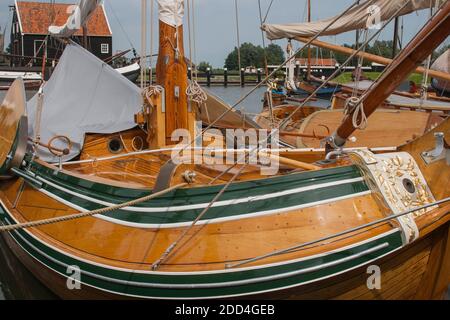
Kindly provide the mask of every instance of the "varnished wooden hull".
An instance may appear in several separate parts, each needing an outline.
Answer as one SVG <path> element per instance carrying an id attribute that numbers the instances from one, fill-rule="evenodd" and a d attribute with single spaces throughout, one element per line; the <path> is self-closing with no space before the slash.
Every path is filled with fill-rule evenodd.
<path id="1" fill-rule="evenodd" d="M 344 300 L 357 299 L 397 300 L 414 299 L 442 299 L 445 295 L 450 275 L 450 267 L 447 260 L 450 254 L 449 224 L 448 223 L 423 239 L 397 252 L 372 263 L 378 265 L 382 272 L 380 289 L 368 289 L 367 282 L 369 275 L 367 271 L 367 265 L 346 273 L 308 285 L 246 297 L 252 299 L 340 299 Z M 13 252 L 34 276 L 58 296 L 64 299 L 123 299 L 127 297 L 112 294 L 87 286 L 82 286 L 81 290 L 69 290 L 66 285 L 67 279 L 51 270 L 40 265 L 8 235 L 4 235 L 6 242 Z"/>
<path id="2" fill-rule="evenodd" d="M 197 223 L 178 244 L 176 250 L 154 271 L 151 267 L 200 213 L 223 186 L 223 181 L 209 186 L 208 181 L 218 173 L 210 167 L 195 166 L 200 178 L 193 185 L 139 205 L 96 216 L 23 230 L 12 231 L 7 237 L 13 251 L 42 281 L 59 295 L 90 298 L 105 297 L 168 299 L 204 299 L 253 297 L 276 298 L 378 298 L 365 289 L 364 272 L 367 265 L 381 265 L 387 291 L 381 298 L 421 297 L 426 298 L 439 297 L 449 283 L 448 274 L 449 249 L 448 245 L 449 205 L 445 204 L 412 217 L 417 230 L 405 228 L 399 219 L 391 219 L 369 226 L 365 224 L 388 217 L 393 212 L 378 201 L 379 192 L 371 188 L 365 174 L 348 159 L 349 163 L 308 171 L 292 172 L 265 179 L 249 169 Z M 152 171 L 159 172 L 161 160 L 153 154 L 141 155 L 70 165 L 62 171 L 51 165 L 36 161 L 24 171 L 22 178 L 1 182 L 0 197 L 1 203 L 0 218 L 3 224 L 13 224 L 63 216 L 125 202 L 149 194 L 155 180 Z M 407 152 L 379 156 L 377 160 L 365 151 L 361 151 L 367 168 L 379 162 L 396 169 L 396 176 L 423 173 L 436 200 L 449 197 L 450 170 L 444 159 L 427 165 L 420 157 L 420 153 L 434 148 L 434 131 L 402 148 Z M 65 286 L 70 265 L 80 267 L 82 285 L 87 291 L 68 291 Z M 435 129 L 450 133 L 450 121 Z M 292 247 L 278 254 L 247 262 L 251 259 Z M 179 183 L 175 174 L 172 183 Z M 390 295 L 394 291 L 405 295 Z M 246 265 L 232 267 L 239 262 Z M 425 282 L 417 287 L 418 280 Z M 311 243 L 302 247 L 297 245 Z"/>

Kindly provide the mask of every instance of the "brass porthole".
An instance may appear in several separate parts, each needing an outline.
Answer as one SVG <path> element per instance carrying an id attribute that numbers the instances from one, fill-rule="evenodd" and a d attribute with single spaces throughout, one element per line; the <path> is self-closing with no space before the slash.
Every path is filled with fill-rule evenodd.
<path id="1" fill-rule="evenodd" d="M 140 136 L 135 136 L 132 140 L 132 147 L 134 151 L 139 152 L 137 151 L 142 151 L 144 148 L 144 139 Z"/>
<path id="2" fill-rule="evenodd" d="M 119 137 L 112 137 L 114 138 L 110 138 L 107 145 L 110 153 L 117 154 L 123 151 L 124 146 L 123 145 Z"/>

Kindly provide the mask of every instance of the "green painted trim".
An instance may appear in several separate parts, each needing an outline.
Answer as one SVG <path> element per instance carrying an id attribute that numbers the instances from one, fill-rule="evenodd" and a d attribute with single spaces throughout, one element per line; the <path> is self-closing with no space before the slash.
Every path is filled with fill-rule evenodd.
<path id="1" fill-rule="evenodd" d="M 121 295 L 129 295 L 142 297 L 165 298 L 207 298 L 242 295 L 247 295 L 263 291 L 273 291 L 285 287 L 301 285 L 307 282 L 312 282 L 325 277 L 329 277 L 376 259 L 397 249 L 402 246 L 401 233 L 398 231 L 367 243 L 335 253 L 302 261 L 288 262 L 284 265 L 264 266 L 258 269 L 237 269 L 230 272 L 203 273 L 183 275 L 175 273 L 165 274 L 151 272 L 144 274 L 133 273 L 129 271 L 115 270 L 87 263 L 56 251 L 40 241 L 36 240 L 23 230 L 19 230 L 10 234 L 26 251 L 41 263 L 61 274 L 66 275 L 66 269 L 62 266 L 49 259 L 35 250 L 18 236 L 22 237 L 32 245 L 50 257 L 68 265 L 75 265 L 86 271 L 101 277 L 94 277 L 82 274 L 82 283 Z M 225 283 L 232 281 L 251 279 L 285 273 L 321 265 L 359 253 L 387 242 L 389 246 L 368 255 L 327 268 L 273 281 L 267 281 L 245 285 L 227 287 L 182 289 L 162 288 L 153 288 L 135 285 L 126 285 L 109 281 L 102 277 L 144 284 L 198 284 Z M 0 215 L 1 221 L 6 224 L 11 224 L 14 220 Z"/>
<path id="2" fill-rule="evenodd" d="M 202 220 L 236 217 L 271 210 L 281 210 L 285 208 L 310 204 L 368 191 L 369 189 L 365 182 L 360 181 L 341 185 L 333 186 L 267 199 L 227 205 L 225 211 L 223 206 L 213 207 L 203 216 Z M 267 179 L 233 184 L 218 201 L 239 199 L 244 197 L 265 195 L 281 191 L 312 186 L 325 183 L 331 183 L 349 179 L 360 178 L 360 172 L 356 166 L 351 166 L 310 172 L 300 173 Z M 97 184 L 60 173 L 54 176 L 51 169 L 39 167 L 34 173 L 53 183 L 73 192 L 99 200 L 115 204 L 126 202 L 145 195 L 142 190 L 125 189 Z M 106 214 L 105 216 L 129 223 L 146 224 L 173 224 L 193 221 L 203 209 L 187 209 L 178 211 L 142 212 L 119 210 Z M 216 195 L 220 188 L 215 186 L 180 190 L 175 191 L 170 194 L 135 206 L 142 208 L 162 208 L 209 203 Z M 72 195 L 44 183 L 43 189 L 77 206 L 87 210 L 94 210 L 104 207 L 97 203 Z M 128 190 L 135 196 L 124 196 Z"/>

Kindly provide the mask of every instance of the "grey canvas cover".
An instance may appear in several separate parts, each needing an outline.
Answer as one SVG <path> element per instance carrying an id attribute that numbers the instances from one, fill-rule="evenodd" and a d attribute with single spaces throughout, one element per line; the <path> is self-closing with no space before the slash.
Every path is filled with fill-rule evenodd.
<path id="1" fill-rule="evenodd" d="M 43 87 L 43 105 L 41 115 L 41 142 L 46 143 L 55 136 L 62 135 L 69 137 L 73 143 L 73 147 L 69 155 L 62 157 L 65 162 L 78 156 L 83 146 L 85 134 L 90 133 L 109 134 L 130 129 L 136 126 L 133 115 L 141 110 L 142 105 L 141 90 L 135 85 L 111 67 L 77 44 L 71 43 L 66 48 L 51 78 Z M 29 135 L 34 138 L 39 95 L 35 95 L 27 104 L 27 109 L 29 120 Z M 58 158 L 54 156 L 45 148 L 40 147 L 38 156 L 45 161 L 52 162 L 57 162 Z M 52 145 L 61 149 L 67 148 L 67 143 L 62 140 L 58 140 Z"/>
<path id="2" fill-rule="evenodd" d="M 340 18 L 329 28 L 320 35 L 324 36 L 335 35 L 354 30 L 368 28 L 370 24 L 375 22 L 379 23 L 387 20 L 394 15 L 399 16 L 408 14 L 412 12 L 438 5 L 446 0 L 367 0 L 349 10 L 345 15 Z M 273 24 L 267 24 L 263 25 L 263 29 L 269 39 L 273 40 L 285 38 L 306 37 L 311 37 L 316 35 L 328 26 L 336 17 L 326 19 L 307 23 Z M 396 14 L 399 9 L 400 13 Z"/>

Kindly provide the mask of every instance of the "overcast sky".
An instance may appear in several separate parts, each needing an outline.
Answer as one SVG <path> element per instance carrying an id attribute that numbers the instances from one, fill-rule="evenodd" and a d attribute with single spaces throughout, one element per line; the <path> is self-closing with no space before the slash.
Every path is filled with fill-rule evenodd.
<path id="1" fill-rule="evenodd" d="M 222 67 L 227 54 L 236 46 L 236 27 L 234 0 L 194 0 L 195 6 L 196 42 L 197 48 L 196 52 L 197 62 L 208 61 L 215 67 Z M 136 49 L 140 50 L 140 14 L 141 0 L 104 0 L 106 9 L 113 33 L 113 41 L 114 51 L 130 49 L 129 39 Z M 255 44 L 262 44 L 258 4 L 258 0 L 237 0 L 239 11 L 240 37 L 242 42 L 251 42 Z M 273 6 L 268 15 L 267 23 L 281 23 L 300 22 L 305 20 L 306 0 L 274 0 Z M 312 0 L 312 19 L 315 20 L 332 16 L 341 12 L 355 0 Z M 425 11 L 411 14 L 403 19 L 404 30 L 403 41 L 409 41 L 419 30 L 423 25 L 428 17 L 429 12 Z M 0 0 L 0 25 L 3 29 L 6 25 L 9 34 L 11 17 L 8 6 L 13 4 L 15 0 Z M 347 33 L 334 37 L 324 37 L 323 40 L 335 43 L 354 43 L 355 33 Z M 380 39 L 391 39 L 393 31 L 392 25 L 381 33 Z M 264 16 L 271 0 L 261 0 L 263 14 Z M 76 0 L 57 0 L 57 2 L 76 3 Z M 284 48 L 287 41 L 275 41 Z M 155 42 L 157 33 L 157 24 L 155 24 Z M 51 2 L 48 0 L 41 0 L 41 2 Z M 149 8 L 152 0 L 148 0 Z M 186 55 L 189 52 L 186 46 Z"/>

